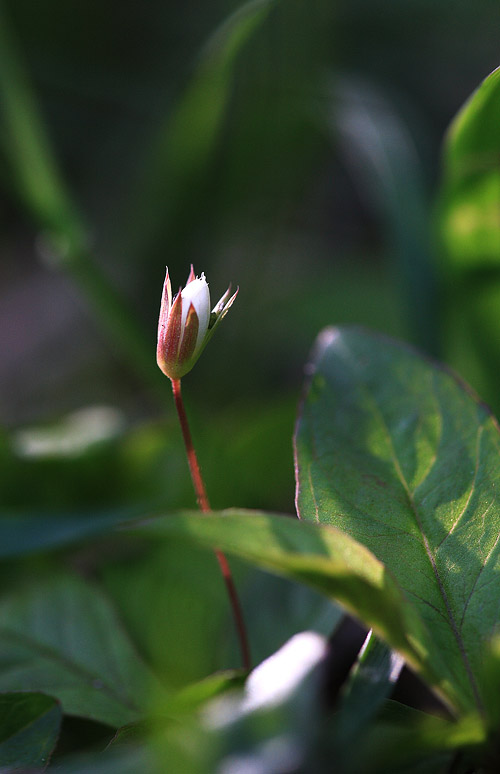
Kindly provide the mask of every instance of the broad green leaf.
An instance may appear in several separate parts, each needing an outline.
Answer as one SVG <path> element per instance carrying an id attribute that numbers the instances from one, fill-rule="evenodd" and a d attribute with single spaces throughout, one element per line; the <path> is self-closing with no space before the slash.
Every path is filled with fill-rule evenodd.
<path id="1" fill-rule="evenodd" d="M 45 769 L 58 738 L 62 716 L 60 704 L 54 699 L 41 693 L 8 693 L 0 694 L 0 768 L 2 772 L 32 769 Z"/>
<path id="2" fill-rule="evenodd" d="M 159 536 L 180 536 L 208 547 L 221 549 L 229 554 L 233 554 L 254 565 L 307 585 L 337 601 L 371 627 L 384 639 L 403 654 L 409 663 L 420 669 L 435 684 L 440 683 L 439 672 L 429 660 L 426 643 L 427 634 L 416 611 L 408 604 L 399 587 L 385 567 L 369 550 L 343 532 L 327 525 L 308 524 L 295 518 L 268 514 L 255 511 L 229 510 L 224 512 L 208 514 L 190 512 L 153 519 L 127 529 L 137 534 Z M 449 694 L 453 695 L 453 688 L 449 685 Z"/>
<path id="3" fill-rule="evenodd" d="M 42 691 L 60 700 L 64 713 L 89 718 L 117 727 L 137 720 L 146 713 L 152 696 L 161 694 L 161 687 L 139 657 L 117 617 L 115 610 L 98 589 L 74 576 L 67 574 L 33 583 L 0 599 L 0 691 Z"/>
<path id="4" fill-rule="evenodd" d="M 479 679 L 483 650 L 499 619 L 498 583 L 500 515 L 496 497 L 500 481 L 498 458 L 500 437 L 497 423 L 486 407 L 456 377 L 402 344 L 356 329 L 326 329 L 319 337 L 311 366 L 312 374 L 297 427 L 296 444 L 297 508 L 302 519 L 335 526 L 367 547 L 388 569 L 405 593 L 405 606 L 425 622 L 431 659 L 441 674 L 441 689 L 462 711 L 483 710 L 484 688 Z M 412 618 L 406 631 L 412 642 L 419 642 L 421 633 L 412 631 Z"/>

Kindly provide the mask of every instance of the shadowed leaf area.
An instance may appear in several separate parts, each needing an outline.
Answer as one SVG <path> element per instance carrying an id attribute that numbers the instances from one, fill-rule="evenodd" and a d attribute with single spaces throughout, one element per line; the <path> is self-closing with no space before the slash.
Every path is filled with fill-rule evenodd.
<path id="1" fill-rule="evenodd" d="M 5 693 L 0 696 L 0 768 L 2 772 L 38 770 L 46 766 L 59 735 L 62 714 L 60 704 L 54 699 L 39 693 Z"/>

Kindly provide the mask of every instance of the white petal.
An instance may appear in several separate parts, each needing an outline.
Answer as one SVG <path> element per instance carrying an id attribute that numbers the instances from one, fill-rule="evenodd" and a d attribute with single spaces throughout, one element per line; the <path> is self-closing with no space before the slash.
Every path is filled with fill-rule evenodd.
<path id="1" fill-rule="evenodd" d="M 199 327 L 196 345 L 196 349 L 203 340 L 207 331 L 210 318 L 210 297 L 209 288 L 203 273 L 201 277 L 191 281 L 181 292 L 182 304 L 182 312 L 181 325 L 183 330 L 186 320 L 188 311 L 191 303 L 193 304 L 199 320 Z"/>

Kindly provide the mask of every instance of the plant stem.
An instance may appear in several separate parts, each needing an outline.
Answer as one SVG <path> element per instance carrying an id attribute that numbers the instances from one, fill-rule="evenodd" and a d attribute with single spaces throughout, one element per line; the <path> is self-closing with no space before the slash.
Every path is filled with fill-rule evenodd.
<path id="1" fill-rule="evenodd" d="M 181 393 L 181 379 L 171 379 L 172 389 L 186 450 L 189 468 L 199 507 L 203 513 L 207 513 L 211 510 L 206 489 L 192 439 Z M 221 570 L 229 597 L 239 641 L 244 670 L 250 671 L 251 663 L 249 645 L 241 607 L 229 564 L 225 555 L 222 551 L 216 549 L 215 554 Z"/>

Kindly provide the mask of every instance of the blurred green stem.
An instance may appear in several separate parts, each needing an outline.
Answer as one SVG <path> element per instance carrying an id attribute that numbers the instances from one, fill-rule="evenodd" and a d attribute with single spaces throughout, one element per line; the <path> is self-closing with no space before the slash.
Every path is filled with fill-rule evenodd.
<path id="1" fill-rule="evenodd" d="M 67 272 L 82 290 L 95 314 L 117 345 L 122 354 L 144 381 L 160 394 L 160 377 L 155 368 L 148 337 L 138 325 L 126 304 L 93 260 L 88 245 L 88 233 L 82 217 L 64 183 L 24 65 L 0 3 L 0 65 L 1 127 L 7 159 L 11 166 L 13 181 L 19 197 L 42 231 L 49 248 L 54 265 Z"/>

